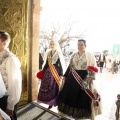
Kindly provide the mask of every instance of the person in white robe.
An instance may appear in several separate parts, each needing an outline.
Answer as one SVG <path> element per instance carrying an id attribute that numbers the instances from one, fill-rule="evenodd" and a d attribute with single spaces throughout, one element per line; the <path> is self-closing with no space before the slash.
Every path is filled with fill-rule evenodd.
<path id="1" fill-rule="evenodd" d="M 14 54 L 10 52 L 8 48 L 10 41 L 10 35 L 7 33 L 3 31 L 0 31 L 0 73 L 3 80 L 4 84 L 6 88 L 6 92 L 5 93 L 0 99 L 0 108 L 5 112 L 11 117 L 11 119 L 17 120 L 17 116 L 16 113 L 17 109 L 17 105 L 20 99 L 22 87 L 22 80 L 21 69 L 21 65 L 19 60 Z"/>

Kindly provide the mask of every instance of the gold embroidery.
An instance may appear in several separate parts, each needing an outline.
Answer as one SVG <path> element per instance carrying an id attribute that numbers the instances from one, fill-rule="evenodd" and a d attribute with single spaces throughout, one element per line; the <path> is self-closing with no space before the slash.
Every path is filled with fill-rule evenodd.
<path id="1" fill-rule="evenodd" d="M 48 57 L 48 62 L 51 62 L 52 64 L 52 58 Z"/>
<path id="2" fill-rule="evenodd" d="M 76 64 L 78 67 L 79 60 L 76 60 Z"/>
<path id="3" fill-rule="evenodd" d="M 53 56 L 56 52 L 56 49 L 52 54 L 52 52 L 51 50 L 48 54 L 48 62 L 51 62 L 52 64 L 52 60 Z"/>

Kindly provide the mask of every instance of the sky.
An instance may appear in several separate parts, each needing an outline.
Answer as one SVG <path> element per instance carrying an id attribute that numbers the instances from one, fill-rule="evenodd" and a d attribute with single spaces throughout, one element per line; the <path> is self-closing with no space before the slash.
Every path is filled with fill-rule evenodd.
<path id="1" fill-rule="evenodd" d="M 119 4 L 120 6 L 120 0 L 41 0 L 41 5 L 43 9 L 42 9 L 40 17 L 41 21 L 40 19 L 41 24 L 40 25 L 41 29 L 47 29 L 45 30 L 51 29 L 52 24 L 56 25 L 58 23 L 60 26 L 62 31 L 63 30 L 65 29 L 65 23 L 70 21 L 70 22 L 72 25 L 72 34 L 79 34 L 77 33 L 83 34 L 84 38 L 87 42 L 87 49 L 91 51 L 100 51 L 100 52 L 106 49 L 108 49 L 110 52 L 112 48 L 112 43 L 120 43 L 120 9 Z M 73 49 L 75 47 L 76 47 L 77 42 L 76 44 L 72 44 Z"/>

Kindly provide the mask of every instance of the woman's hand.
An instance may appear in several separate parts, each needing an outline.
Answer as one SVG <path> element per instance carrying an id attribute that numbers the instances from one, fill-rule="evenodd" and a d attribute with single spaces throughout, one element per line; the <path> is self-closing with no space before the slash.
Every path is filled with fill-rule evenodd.
<path id="1" fill-rule="evenodd" d="M 62 76 L 60 76 L 61 80 L 64 81 L 66 80 L 66 77 Z"/>
<path id="2" fill-rule="evenodd" d="M 93 77 L 89 76 L 88 79 L 88 84 L 91 84 L 94 79 Z"/>
<path id="3" fill-rule="evenodd" d="M 66 79 L 67 78 L 63 76 L 59 77 L 61 78 L 61 83 L 64 84 Z"/>
<path id="4" fill-rule="evenodd" d="M 61 76 L 60 75 L 61 82 L 60 83 L 59 90 L 61 91 L 64 85 L 65 81 L 65 77 Z"/>
<path id="5" fill-rule="evenodd" d="M 4 120 L 2 116 L 0 114 L 0 120 Z"/>

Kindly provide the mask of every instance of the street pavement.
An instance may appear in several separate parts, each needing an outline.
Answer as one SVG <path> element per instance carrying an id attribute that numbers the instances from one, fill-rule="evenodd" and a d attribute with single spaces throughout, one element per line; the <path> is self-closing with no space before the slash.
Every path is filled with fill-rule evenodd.
<path id="1" fill-rule="evenodd" d="M 117 99 L 117 95 L 120 94 L 120 72 L 116 73 L 118 74 L 113 74 L 110 72 L 109 72 L 105 69 L 104 68 L 103 73 L 98 73 L 96 79 L 96 81 L 94 82 L 101 96 L 102 104 L 102 114 L 98 116 L 97 116 L 95 120 L 115 120 L 116 104 Z"/>

